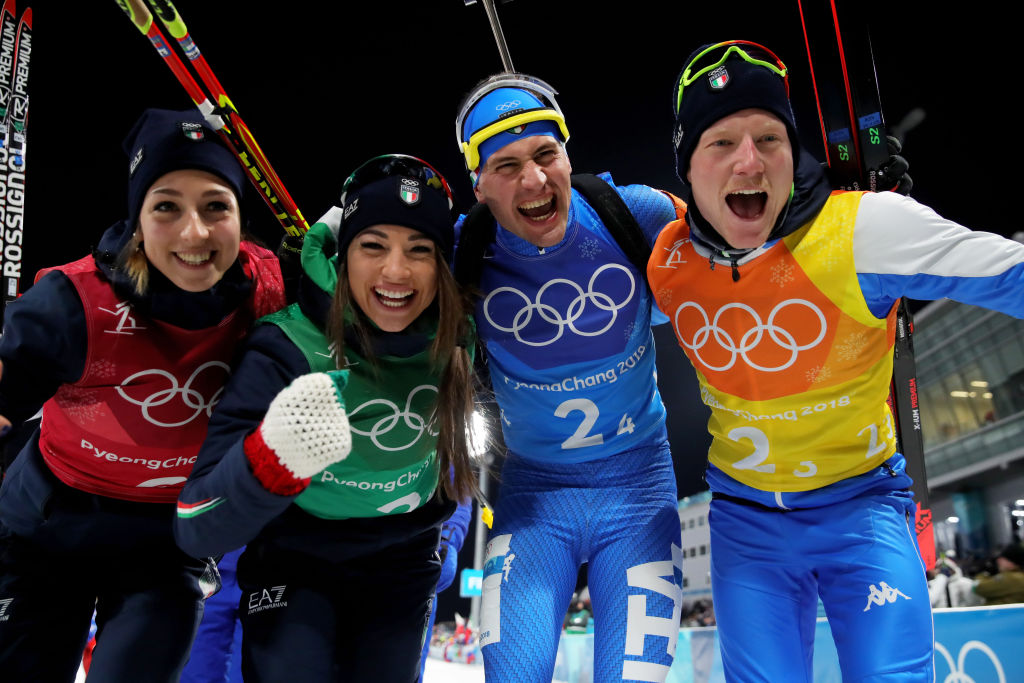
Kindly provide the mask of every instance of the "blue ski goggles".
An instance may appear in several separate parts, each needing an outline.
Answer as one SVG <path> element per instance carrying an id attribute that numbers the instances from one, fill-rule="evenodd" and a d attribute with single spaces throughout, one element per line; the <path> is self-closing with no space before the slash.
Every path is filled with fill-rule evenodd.
<path id="1" fill-rule="evenodd" d="M 686 67 L 679 78 L 674 111 L 678 114 L 682 101 L 684 89 L 701 77 L 720 67 L 730 58 L 736 56 L 748 62 L 768 69 L 782 78 L 785 85 L 786 96 L 789 97 L 788 69 L 776 54 L 762 45 L 749 41 L 736 40 L 723 42 L 710 46 L 695 56 Z"/>

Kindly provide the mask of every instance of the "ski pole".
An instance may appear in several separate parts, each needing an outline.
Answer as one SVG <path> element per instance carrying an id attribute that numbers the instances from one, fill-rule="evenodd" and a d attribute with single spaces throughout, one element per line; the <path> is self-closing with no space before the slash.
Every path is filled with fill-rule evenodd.
<path id="1" fill-rule="evenodd" d="M 509 73 L 515 72 L 501 26 L 494 5 L 494 0 L 481 0 L 494 36 L 495 40 L 505 71 Z M 476 0 L 466 0 L 465 5 L 475 4 Z"/>

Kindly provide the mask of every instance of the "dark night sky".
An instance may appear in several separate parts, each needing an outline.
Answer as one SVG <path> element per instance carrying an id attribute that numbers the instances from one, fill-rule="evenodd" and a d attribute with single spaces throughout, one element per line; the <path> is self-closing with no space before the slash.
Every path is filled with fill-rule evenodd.
<path id="1" fill-rule="evenodd" d="M 268 10 L 253 10 L 257 3 L 176 1 L 196 41 L 308 219 L 313 220 L 336 201 L 343 178 L 366 158 L 391 151 L 426 157 L 448 176 L 464 204 L 473 198 L 454 141 L 454 117 L 463 92 L 502 67 L 481 5 L 465 6 L 463 0 L 267 3 Z M 642 182 L 669 190 L 678 189 L 670 146 L 670 89 L 685 57 L 699 44 L 733 38 L 753 39 L 774 49 L 790 67 L 794 100 L 805 143 L 818 149 L 820 142 L 795 0 L 696 3 L 628 2 L 603 11 L 582 0 L 519 0 L 497 6 L 515 66 L 555 85 L 572 135 L 568 147 L 575 171 L 612 170 L 618 183 Z M 80 257 L 107 226 L 122 216 L 127 163 L 119 147 L 123 136 L 145 106 L 187 108 L 191 102 L 149 44 L 112 2 L 48 2 L 34 8 L 25 247 L 27 271 Z M 873 34 L 883 103 L 890 126 L 915 106 L 926 110 L 926 120 L 906 138 L 905 153 L 911 162 L 916 198 L 968 226 L 1007 234 L 1015 231 L 990 186 L 1001 182 L 1016 146 L 1020 124 L 1004 115 L 1011 89 L 1009 47 L 998 39 L 998 16 L 938 14 L 934 2 L 893 2 Z M 659 330 L 660 383 L 669 411 L 681 495 L 703 489 L 700 477 L 707 442 L 691 369 L 666 329 Z M 261 203 L 251 205 L 254 231 L 275 242 L 279 229 Z M 922 20 L 937 22 L 925 31 Z"/>

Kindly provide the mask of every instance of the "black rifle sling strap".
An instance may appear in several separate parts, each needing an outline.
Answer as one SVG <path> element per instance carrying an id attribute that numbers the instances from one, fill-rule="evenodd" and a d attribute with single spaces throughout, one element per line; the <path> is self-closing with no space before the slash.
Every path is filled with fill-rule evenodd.
<path id="1" fill-rule="evenodd" d="M 593 174 L 574 174 L 571 179 L 573 188 L 580 192 L 592 208 L 596 211 L 613 238 L 639 273 L 642 279 L 646 279 L 647 264 L 651 254 L 651 248 L 636 219 L 616 190 L 605 181 Z"/>

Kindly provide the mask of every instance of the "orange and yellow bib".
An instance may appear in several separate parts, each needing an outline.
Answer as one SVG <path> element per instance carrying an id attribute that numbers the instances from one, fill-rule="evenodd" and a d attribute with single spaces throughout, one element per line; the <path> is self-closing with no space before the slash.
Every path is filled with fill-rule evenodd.
<path id="1" fill-rule="evenodd" d="M 669 316 L 678 341 L 698 373 L 703 401 L 712 409 L 709 430 L 713 437 L 709 462 L 745 485 L 768 491 L 806 491 L 869 471 L 896 452 L 891 412 L 886 402 L 892 370 L 895 307 L 884 320 L 876 318 L 867 308 L 857 279 L 852 248 L 853 229 L 862 192 L 834 192 L 815 219 L 738 268 L 739 279 L 735 282 L 730 267 L 722 263 L 711 269 L 708 258 L 694 250 L 685 219 L 672 222 L 661 232 L 648 267 L 648 278 L 660 308 Z"/>

